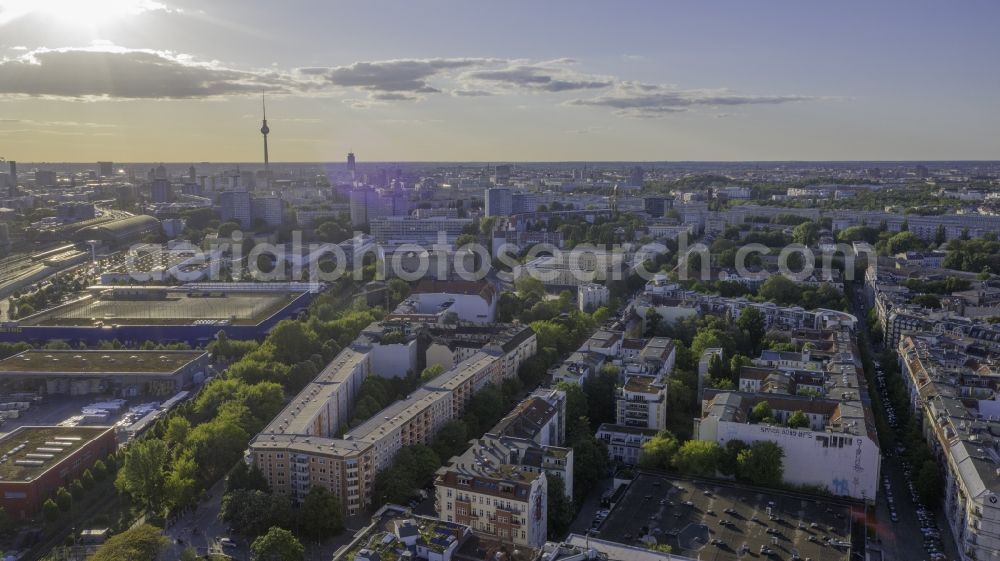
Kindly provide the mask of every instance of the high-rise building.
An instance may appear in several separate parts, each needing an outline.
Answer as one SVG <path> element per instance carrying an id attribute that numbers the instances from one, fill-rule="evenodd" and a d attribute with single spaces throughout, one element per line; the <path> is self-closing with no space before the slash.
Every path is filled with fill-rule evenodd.
<path id="1" fill-rule="evenodd" d="M 113 162 L 107 161 L 101 161 L 97 162 L 99 169 L 99 177 L 111 177 L 114 175 Z"/>
<path id="2" fill-rule="evenodd" d="M 466 227 L 472 225 L 472 219 L 450 218 L 433 218 L 419 219 L 405 216 L 370 218 L 371 233 L 378 243 L 387 244 L 405 243 L 430 244 L 436 243 L 442 234 L 446 243 L 453 243 Z"/>
<path id="3" fill-rule="evenodd" d="M 487 217 L 496 216 L 510 216 L 512 209 L 512 193 L 509 188 L 496 187 L 492 188 L 488 188 L 485 193 L 485 212 Z"/>
<path id="4" fill-rule="evenodd" d="M 509 184 L 511 173 L 511 165 L 498 165 L 495 167 L 494 184 L 500 186 Z"/>
<path id="5" fill-rule="evenodd" d="M 367 223 L 373 218 L 379 215 L 378 205 L 379 207 L 378 195 L 375 191 L 367 187 L 360 187 L 350 191 L 350 212 L 352 225 L 359 226 Z"/>
<path id="6" fill-rule="evenodd" d="M 169 180 L 161 178 L 157 178 L 152 183 L 150 189 L 151 196 L 150 196 L 152 203 L 167 203 L 173 200 L 172 186 Z"/>
<path id="7" fill-rule="evenodd" d="M 190 183 L 194 183 L 196 180 L 196 170 L 194 166 L 193 165 L 189 167 L 188 174 L 188 179 Z"/>
<path id="8" fill-rule="evenodd" d="M 353 174 L 356 170 L 356 162 L 355 155 L 352 151 L 347 154 L 347 170 Z"/>
<path id="9" fill-rule="evenodd" d="M 519 193 L 513 193 L 511 197 L 511 214 L 517 214 L 532 213 L 536 211 L 538 206 L 538 201 L 536 193 L 521 192 Z"/>
<path id="10" fill-rule="evenodd" d="M 9 175 L 7 187 L 8 187 L 8 196 L 12 197 L 16 197 L 18 194 L 17 183 L 18 185 L 17 168 L 16 161 L 12 160 L 8 162 L 9 166 Z"/>
<path id="11" fill-rule="evenodd" d="M 252 205 L 250 193 L 247 191 L 225 191 L 219 195 L 220 217 L 223 222 L 233 221 L 237 222 L 244 228 L 249 227 L 252 223 Z"/>
<path id="12" fill-rule="evenodd" d="M 252 217 L 254 221 L 260 220 L 269 226 L 279 226 L 283 223 L 285 203 L 279 196 L 264 196 L 262 197 L 254 197 L 252 200 Z"/>
<path id="13" fill-rule="evenodd" d="M 38 186 L 47 187 L 54 187 L 57 183 L 56 171 L 47 170 L 35 170 L 35 181 Z"/>
<path id="14" fill-rule="evenodd" d="M 631 168 L 629 172 L 628 182 L 628 186 L 636 186 L 641 187 L 644 183 L 645 171 L 642 167 L 636 166 Z"/>
<path id="15" fill-rule="evenodd" d="M 672 200 L 665 197 L 646 197 L 644 200 L 644 211 L 652 217 L 657 218 L 662 218 L 665 214 L 666 210 L 672 207 Z"/>

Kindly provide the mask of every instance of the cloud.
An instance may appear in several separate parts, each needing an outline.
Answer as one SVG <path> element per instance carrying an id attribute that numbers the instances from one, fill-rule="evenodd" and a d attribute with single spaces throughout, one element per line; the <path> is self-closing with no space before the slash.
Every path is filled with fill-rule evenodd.
<path id="1" fill-rule="evenodd" d="M 22 126 L 45 127 L 72 127 L 99 128 L 115 128 L 119 125 L 108 123 L 85 122 L 73 121 L 57 121 L 13 118 L 0 118 L 0 127 L 9 124 L 17 124 Z"/>
<path id="2" fill-rule="evenodd" d="M 304 75 L 320 76 L 330 83 L 337 86 L 357 88 L 382 95 L 389 93 L 397 94 L 404 92 L 413 94 L 440 93 L 440 89 L 430 84 L 429 80 L 450 71 L 495 63 L 495 59 L 473 58 L 436 58 L 432 59 L 400 59 L 358 62 L 350 65 L 330 68 L 315 68 L 299 69 Z"/>
<path id="3" fill-rule="evenodd" d="M 629 82 L 620 82 L 612 93 L 592 98 L 579 98 L 566 101 L 568 105 L 612 108 L 617 114 L 633 117 L 646 118 L 687 111 L 694 107 L 732 107 L 746 105 L 773 105 L 821 99 L 813 96 L 793 95 L 759 95 L 739 94 L 727 89 L 680 89 L 670 86 Z"/>
<path id="4" fill-rule="evenodd" d="M 461 97 L 479 97 L 490 96 L 494 95 L 491 92 L 483 90 L 461 89 L 457 90 L 453 90 L 452 93 L 453 95 Z"/>
<path id="5" fill-rule="evenodd" d="M 374 93 L 370 95 L 370 98 L 377 101 L 414 101 L 419 99 L 421 97 L 405 93 L 391 92 L 384 93 Z"/>
<path id="6" fill-rule="evenodd" d="M 579 90 L 608 88 L 616 82 L 611 78 L 581 74 L 565 69 L 566 65 L 575 64 L 575 60 L 563 58 L 539 63 L 510 63 L 505 68 L 475 70 L 467 72 L 461 76 L 464 81 L 490 84 L 504 88 L 511 88 L 554 93 Z"/>
<path id="7" fill-rule="evenodd" d="M 230 69 L 215 63 L 197 62 L 190 57 L 167 51 L 135 50 L 105 45 L 84 48 L 68 49 L 36 49 L 21 56 L 0 60 L 0 94 L 68 98 L 176 99 L 199 98 L 258 92 L 262 90 L 285 92 L 304 89 L 308 85 L 297 82 L 287 75 L 273 71 L 259 72 Z"/>

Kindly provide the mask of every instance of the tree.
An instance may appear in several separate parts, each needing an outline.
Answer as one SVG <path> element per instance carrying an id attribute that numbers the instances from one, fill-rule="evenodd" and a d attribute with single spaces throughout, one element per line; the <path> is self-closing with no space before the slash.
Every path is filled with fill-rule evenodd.
<path id="1" fill-rule="evenodd" d="M 106 478 L 108 473 L 107 466 L 103 460 L 97 460 L 93 467 L 93 476 L 96 481 L 104 481 Z"/>
<path id="2" fill-rule="evenodd" d="M 536 278 L 526 275 L 516 280 L 514 285 L 517 293 L 521 298 L 533 297 L 538 300 L 543 300 L 547 294 L 543 282 Z"/>
<path id="3" fill-rule="evenodd" d="M 164 435 L 164 438 L 167 442 L 169 446 L 175 446 L 184 442 L 191 428 L 191 424 L 187 419 L 180 415 L 174 415 L 168 420 Z"/>
<path id="4" fill-rule="evenodd" d="M 281 495 L 270 495 L 260 490 L 238 489 L 223 495 L 219 518 L 230 524 L 238 533 L 252 537 L 262 535 L 268 528 L 276 526 L 291 526 L 290 514 L 291 506 L 287 498 Z"/>
<path id="5" fill-rule="evenodd" d="M 203 559 L 198 554 L 196 550 L 189 546 L 182 550 L 178 561 L 200 561 Z"/>
<path id="6" fill-rule="evenodd" d="M 268 336 L 268 342 L 274 346 L 274 358 L 283 363 L 289 365 L 307 358 L 320 350 L 320 342 L 315 332 L 307 328 L 305 322 L 290 320 L 282 320 L 273 328 Z"/>
<path id="7" fill-rule="evenodd" d="M 665 469 L 672 463 L 674 455 L 677 453 L 679 446 L 678 442 L 672 434 L 666 431 L 662 431 L 648 441 L 642 444 L 640 451 L 639 463 L 643 468 Z"/>
<path id="8" fill-rule="evenodd" d="M 582 417 L 586 417 L 589 407 L 587 403 L 587 397 L 579 385 L 564 381 L 560 381 L 555 385 L 555 389 L 560 390 L 566 393 L 567 440 L 570 444 L 579 438 L 590 434 L 589 429 L 583 434 L 578 434 L 578 430 L 577 421 Z"/>
<path id="9" fill-rule="evenodd" d="M 754 306 L 749 306 L 742 311 L 737 321 L 737 325 L 739 329 L 746 333 L 751 344 L 752 355 L 755 356 L 760 352 L 764 336 L 766 332 L 765 325 L 765 318 L 758 308 Z"/>
<path id="10" fill-rule="evenodd" d="M 69 511 L 72 506 L 73 499 L 71 493 L 64 487 L 59 487 L 56 493 L 56 502 L 60 510 L 64 512 Z"/>
<path id="11" fill-rule="evenodd" d="M 768 423 L 773 422 L 773 411 L 770 405 L 767 401 L 761 401 L 755 404 L 750 413 L 750 423 L 759 423 L 763 422 Z"/>
<path id="12" fill-rule="evenodd" d="M 425 383 L 428 382 L 444 372 L 444 367 L 440 364 L 435 364 L 425 368 L 421 373 L 420 380 L 421 383 Z"/>
<path id="13" fill-rule="evenodd" d="M 574 491 L 574 497 L 578 502 L 583 500 L 591 489 L 595 487 L 601 479 L 607 475 L 608 455 L 606 445 L 591 435 L 586 435 L 573 443 L 574 459 L 573 471 Z"/>
<path id="14" fill-rule="evenodd" d="M 809 426 L 810 424 L 808 417 L 801 410 L 797 410 L 790 416 L 786 422 L 786 425 L 790 428 L 804 428 Z"/>
<path id="15" fill-rule="evenodd" d="M 304 561 L 304 548 L 290 531 L 276 527 L 271 527 L 266 533 L 253 541 L 250 549 L 257 561 Z"/>
<path id="16" fill-rule="evenodd" d="M 147 438 L 134 443 L 127 447 L 124 456 L 124 463 L 115 482 L 116 487 L 122 492 L 126 493 L 147 509 L 156 510 L 162 505 L 165 476 L 164 469 L 167 463 L 169 455 L 166 444 L 162 440 Z"/>
<path id="17" fill-rule="evenodd" d="M 925 246 L 922 240 L 912 232 L 904 231 L 893 236 L 887 240 L 885 246 L 887 254 L 892 255 L 923 249 Z"/>
<path id="18" fill-rule="evenodd" d="M 156 559 L 167 542 L 167 538 L 163 536 L 160 529 L 148 524 L 144 524 L 123 532 L 110 538 L 89 557 L 86 561 L 146 561 Z"/>
<path id="19" fill-rule="evenodd" d="M 587 399 L 588 407 L 587 415 L 592 429 L 596 429 L 600 424 L 607 422 L 615 423 L 616 413 L 616 407 L 615 394 L 618 384 L 620 369 L 611 363 L 606 363 L 595 376 L 590 376 L 584 381 L 583 389 Z"/>
<path id="20" fill-rule="evenodd" d="M 727 476 L 736 476 L 738 469 L 738 457 L 740 452 L 750 447 L 743 441 L 734 439 L 727 441 L 722 451 L 718 466 L 719 472 Z"/>
<path id="21" fill-rule="evenodd" d="M 42 507 L 43 515 L 47 521 L 51 523 L 58 519 L 61 511 L 58 505 L 53 499 L 49 498 L 43 503 Z"/>
<path id="22" fill-rule="evenodd" d="M 673 457 L 673 465 L 683 473 L 703 477 L 710 477 L 715 476 L 722 453 L 721 447 L 715 441 L 689 440 L 683 444 Z"/>
<path id="23" fill-rule="evenodd" d="M 335 496 L 326 487 L 312 486 L 305 498 L 300 512 L 302 529 L 305 535 L 316 540 L 323 540 L 333 536 L 343 531 L 343 516 L 341 506 Z"/>
<path id="24" fill-rule="evenodd" d="M 460 453 L 466 448 L 468 439 L 468 431 L 466 423 L 461 420 L 454 419 L 445 423 L 438 432 L 433 442 L 432 446 L 435 451 L 442 460 L 448 459 Z"/>
<path id="25" fill-rule="evenodd" d="M 230 471 L 226 480 L 226 485 L 225 492 L 228 493 L 238 489 L 260 490 L 266 493 L 270 490 L 266 479 L 256 464 L 248 466 L 246 462 L 240 461 Z"/>
<path id="26" fill-rule="evenodd" d="M 82 482 L 78 479 L 74 479 L 70 485 L 70 492 L 73 500 L 78 501 L 84 497 L 85 491 Z"/>
<path id="27" fill-rule="evenodd" d="M 754 443 L 747 449 L 740 451 L 737 460 L 737 476 L 741 479 L 756 485 L 772 487 L 780 485 L 783 480 L 783 463 L 784 451 L 777 443 L 770 441 L 759 441 Z"/>
<path id="28" fill-rule="evenodd" d="M 796 243 L 808 246 L 812 246 L 818 240 L 820 231 L 820 226 L 818 223 L 811 221 L 807 221 L 796 226 L 793 230 L 793 239 Z"/>
<path id="29" fill-rule="evenodd" d="M 565 482 L 561 476 L 552 474 L 546 474 L 547 480 L 547 521 L 548 539 L 560 542 L 568 530 L 575 516 L 573 501 L 565 496 Z"/>
<path id="30" fill-rule="evenodd" d="M 170 471 L 166 478 L 164 485 L 164 491 L 165 499 L 172 509 L 181 509 L 194 504 L 197 498 L 198 486 L 197 478 L 198 468 L 191 451 L 186 451 L 172 462 Z"/>
<path id="31" fill-rule="evenodd" d="M 942 476 L 938 465 L 932 460 L 927 460 L 922 465 L 917 475 L 915 485 L 921 501 L 929 508 L 933 509 L 937 508 L 940 504 L 944 489 Z"/>
<path id="32" fill-rule="evenodd" d="M 662 316 L 655 308 L 651 307 L 646 312 L 644 317 L 645 335 L 648 337 L 656 335 L 659 331 L 663 320 Z"/>
<path id="33" fill-rule="evenodd" d="M 90 469 L 86 469 L 83 473 L 81 477 L 81 482 L 83 486 L 86 491 L 94 487 L 95 481 L 93 474 Z"/>
<path id="34" fill-rule="evenodd" d="M 781 305 L 797 303 L 801 295 L 799 288 L 791 279 L 787 278 L 783 275 L 772 275 L 764 282 L 758 290 L 758 295 L 764 300 L 774 302 Z"/>

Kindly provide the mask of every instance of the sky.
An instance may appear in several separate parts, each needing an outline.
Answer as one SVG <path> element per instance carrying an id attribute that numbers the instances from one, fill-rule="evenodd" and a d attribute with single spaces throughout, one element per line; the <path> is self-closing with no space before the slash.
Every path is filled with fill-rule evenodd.
<path id="1" fill-rule="evenodd" d="M 869 160 L 1000 159 L 1000 37 L 996 32 L 1000 3 L 992 0 L 939 1 L 903 0 L 817 2 L 787 1 L 592 1 L 356 0 L 351 2 L 291 0 L 0 0 L 0 157 L 27 162 L 145 162 L 260 161 L 261 92 L 266 91 L 271 161 L 340 161 L 351 150 L 363 161 L 797 160 Z"/>

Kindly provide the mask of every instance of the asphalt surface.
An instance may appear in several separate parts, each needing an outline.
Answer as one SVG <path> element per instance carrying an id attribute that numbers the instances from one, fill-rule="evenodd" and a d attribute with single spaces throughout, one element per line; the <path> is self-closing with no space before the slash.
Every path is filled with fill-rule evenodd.
<path id="1" fill-rule="evenodd" d="M 917 507 L 911 498 L 901 461 L 892 450 L 883 450 L 883 460 L 881 466 L 882 477 L 888 476 L 898 519 L 894 524 L 891 520 L 887 494 L 881 485 L 875 508 L 877 539 L 875 547 L 881 550 L 885 561 L 917 561 L 929 559 L 929 554 L 924 550 L 920 523 L 916 514 Z M 858 342 L 866 348 L 869 355 L 874 358 L 878 356 L 872 345 L 866 319 L 866 310 L 863 306 L 860 291 L 856 289 L 851 292 L 851 303 L 854 314 L 858 317 L 859 333 Z M 952 535 L 943 514 L 939 512 L 937 516 L 937 523 L 945 553 L 949 559 L 959 559 Z M 872 400 L 882 400 L 878 387 L 871 387 L 869 392 Z M 896 411 L 897 415 L 909 414 L 909 412 Z M 895 435 L 891 435 L 890 440 L 895 444 Z"/>

